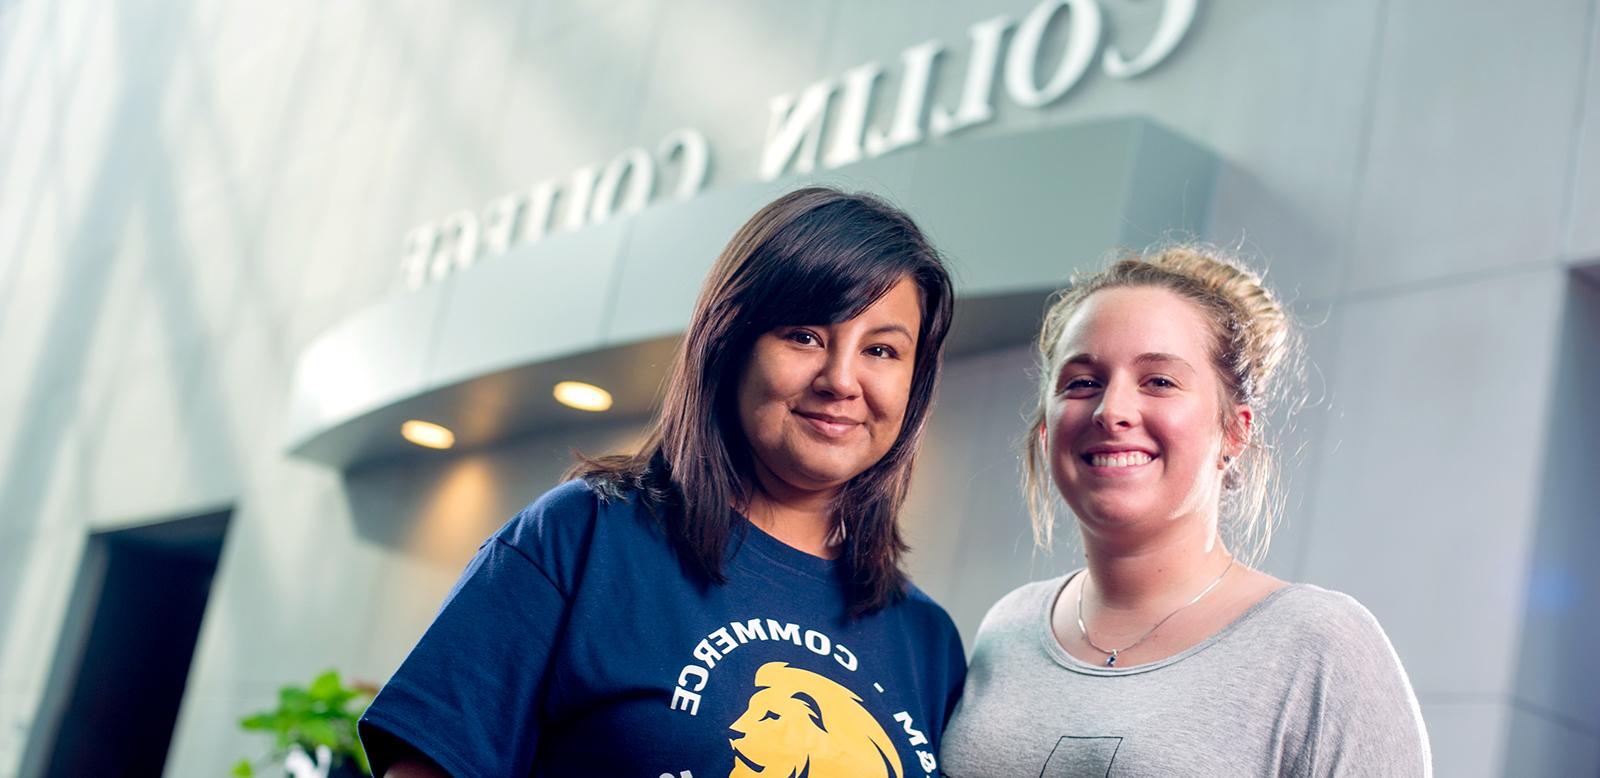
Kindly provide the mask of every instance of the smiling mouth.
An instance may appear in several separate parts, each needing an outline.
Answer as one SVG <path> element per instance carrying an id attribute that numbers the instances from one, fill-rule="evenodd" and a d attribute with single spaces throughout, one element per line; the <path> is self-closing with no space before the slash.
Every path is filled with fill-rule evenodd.
<path id="1" fill-rule="evenodd" d="M 1119 468 L 1136 467 L 1144 465 L 1154 460 L 1156 456 L 1140 451 L 1131 451 L 1127 452 L 1085 454 L 1080 457 L 1085 463 L 1093 467 Z"/>
<path id="2" fill-rule="evenodd" d="M 834 417 L 819 416 L 796 411 L 796 415 L 803 419 L 817 432 L 826 437 L 834 438 L 841 437 L 861 426 L 860 422 L 845 420 Z"/>

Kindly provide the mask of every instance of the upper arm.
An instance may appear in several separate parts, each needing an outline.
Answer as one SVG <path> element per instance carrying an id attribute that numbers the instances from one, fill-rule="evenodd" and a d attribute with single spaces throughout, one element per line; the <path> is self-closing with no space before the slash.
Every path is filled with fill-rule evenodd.
<path id="1" fill-rule="evenodd" d="M 452 775 L 527 775 L 531 770 L 539 742 L 547 674 L 570 609 L 570 593 L 549 570 L 566 563 L 545 553 L 555 545 L 537 527 L 529 533 L 502 532 L 482 546 L 424 634 L 361 719 L 361 736 L 375 775 L 385 775 L 391 767 L 414 770 L 402 760 L 421 754 Z M 540 502 L 507 526 L 545 521 Z"/>
<path id="2" fill-rule="evenodd" d="M 1315 744 L 1317 776 L 1363 776 L 1367 775 L 1428 776 L 1432 774 L 1431 751 L 1419 706 L 1401 662 L 1376 620 L 1363 608 L 1351 601 L 1360 612 L 1353 615 L 1339 651 L 1330 657 L 1326 691 Z"/>
<path id="3" fill-rule="evenodd" d="M 959 632 L 951 621 L 948 638 L 949 648 L 947 652 L 948 668 L 947 686 L 943 712 L 946 723 L 953 714 L 963 692 L 968 665 L 963 644 Z"/>

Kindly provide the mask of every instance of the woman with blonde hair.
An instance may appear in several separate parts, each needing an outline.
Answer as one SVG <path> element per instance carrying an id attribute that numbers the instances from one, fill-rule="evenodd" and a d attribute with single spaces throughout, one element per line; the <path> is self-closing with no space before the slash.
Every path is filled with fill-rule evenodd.
<path id="1" fill-rule="evenodd" d="M 1078 278 L 1049 308 L 1038 344 L 1042 373 L 1026 442 L 1026 484 L 1038 542 L 1049 548 L 1055 490 L 1076 517 L 1087 565 L 1061 578 L 1024 585 L 995 604 L 980 627 L 962 701 L 942 746 L 942 766 L 949 776 L 1065 775 L 1429 775 L 1432 761 L 1417 702 L 1396 654 L 1375 618 L 1351 597 L 1307 584 L 1287 583 L 1250 566 L 1263 552 L 1271 522 L 1273 453 L 1263 429 L 1263 415 L 1292 382 L 1300 345 L 1282 305 L 1255 274 L 1229 255 L 1206 246 L 1177 245 L 1117 261 L 1101 272 Z"/>

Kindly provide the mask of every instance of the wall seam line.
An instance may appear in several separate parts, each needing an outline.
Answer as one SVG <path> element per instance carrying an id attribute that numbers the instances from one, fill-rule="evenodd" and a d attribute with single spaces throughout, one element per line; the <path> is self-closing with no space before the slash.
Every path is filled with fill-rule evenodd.
<path id="1" fill-rule="evenodd" d="M 1362 129 L 1359 138 L 1355 174 L 1351 183 L 1351 191 L 1344 222 L 1343 243 L 1339 253 L 1342 271 L 1338 292 L 1341 296 L 1349 287 L 1352 275 L 1351 266 L 1354 255 L 1354 237 L 1361 222 L 1361 207 L 1368 172 L 1370 168 L 1381 80 L 1385 56 L 1387 30 L 1391 5 L 1387 0 L 1380 0 L 1374 32 L 1374 50 L 1371 69 L 1366 78 L 1366 99 L 1361 120 Z"/>
<path id="2" fill-rule="evenodd" d="M 1559 230 L 1562 256 L 1569 257 L 1574 255 L 1574 232 L 1577 221 L 1577 203 L 1580 162 L 1589 123 L 1588 97 L 1595 56 L 1594 47 L 1596 39 L 1600 39 L 1600 0 L 1594 0 L 1590 5 L 1587 23 L 1584 25 L 1585 37 L 1581 44 L 1583 52 L 1576 98 L 1576 114 L 1571 137 L 1569 141 L 1567 159 L 1573 163 L 1566 166 L 1566 180 L 1564 184 L 1563 210 Z"/>

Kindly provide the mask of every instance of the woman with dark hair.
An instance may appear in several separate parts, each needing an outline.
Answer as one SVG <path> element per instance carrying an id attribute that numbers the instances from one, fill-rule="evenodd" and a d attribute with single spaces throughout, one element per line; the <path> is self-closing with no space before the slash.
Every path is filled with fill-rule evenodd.
<path id="1" fill-rule="evenodd" d="M 899 563 L 906 549 L 896 523 L 936 383 L 952 305 L 952 286 L 940 258 L 908 216 L 874 197 L 812 187 L 782 196 L 752 217 L 729 242 L 704 284 L 647 441 L 636 454 L 584 460 L 570 472 L 574 479 L 545 494 L 484 544 L 420 641 L 362 719 L 362 736 L 376 775 L 722 776 L 775 775 L 935 775 L 938 737 L 960 691 L 965 665 L 960 639 L 947 613 L 908 583 Z"/>

